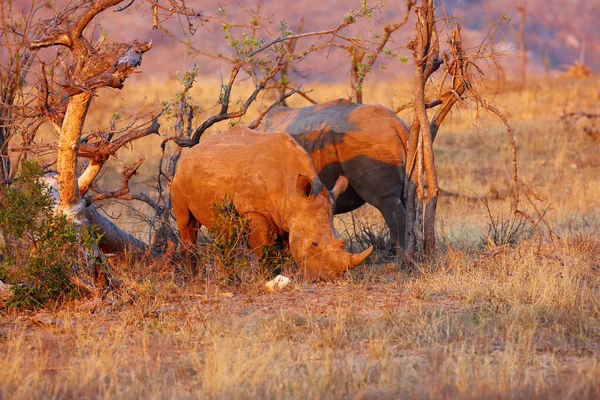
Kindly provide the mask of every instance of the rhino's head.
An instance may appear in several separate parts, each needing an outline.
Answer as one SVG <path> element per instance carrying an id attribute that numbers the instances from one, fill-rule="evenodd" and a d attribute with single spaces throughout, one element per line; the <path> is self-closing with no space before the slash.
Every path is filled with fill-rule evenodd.
<path id="1" fill-rule="evenodd" d="M 289 193 L 291 207 L 288 222 L 290 249 L 293 257 L 300 270 L 308 278 L 330 280 L 341 275 L 347 270 L 363 262 L 372 253 L 372 247 L 358 254 L 352 254 L 344 251 L 344 241 L 338 238 L 333 227 L 333 219 L 334 201 L 349 186 L 346 177 L 340 176 L 331 192 L 327 190 L 318 177 L 312 179 L 300 173 L 295 184 L 289 190 L 293 193 Z"/>

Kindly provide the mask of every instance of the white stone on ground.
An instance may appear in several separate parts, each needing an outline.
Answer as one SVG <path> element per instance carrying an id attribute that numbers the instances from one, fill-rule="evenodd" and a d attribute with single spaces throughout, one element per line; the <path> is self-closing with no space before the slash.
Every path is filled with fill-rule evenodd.
<path id="1" fill-rule="evenodd" d="M 275 278 L 265 283 L 265 287 L 270 291 L 272 292 L 279 291 L 286 287 L 290 282 L 290 278 L 281 275 L 277 275 Z"/>

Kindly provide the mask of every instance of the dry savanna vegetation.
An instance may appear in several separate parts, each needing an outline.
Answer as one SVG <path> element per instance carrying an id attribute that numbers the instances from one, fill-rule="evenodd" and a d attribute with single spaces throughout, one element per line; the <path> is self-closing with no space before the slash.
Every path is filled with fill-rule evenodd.
<path id="1" fill-rule="evenodd" d="M 529 75 L 526 83 L 507 81 L 499 86 L 488 80 L 479 90 L 509 120 L 516 145 L 519 177 L 530 190 L 521 191 L 520 213 L 514 213 L 512 148 L 503 124 L 474 101 L 458 101 L 441 128 L 434 145 L 440 195 L 437 206 L 435 251 L 432 255 L 409 262 L 385 251 L 389 233 L 379 212 L 369 205 L 334 219 L 335 228 L 355 252 L 373 244 L 376 249 L 369 259 L 334 282 L 303 282 L 285 251 L 262 263 L 243 245 L 246 224 L 222 209 L 223 223 L 235 226 L 227 236 L 204 231 L 200 239 L 200 274 L 187 276 L 178 255 L 168 251 L 161 256 L 131 252 L 108 257 L 103 277 L 110 285 L 91 289 L 81 281 L 66 295 L 38 307 L 11 307 L 3 285 L 0 290 L 0 363 L 0 398 L 339 398 L 370 399 L 491 398 L 592 399 L 600 397 L 600 79 L 592 74 L 580 78 L 558 75 L 539 77 Z M 104 89 L 93 97 L 83 131 L 120 128 L 136 117 L 161 109 L 161 103 L 181 96 L 181 80 L 157 81 L 146 74 L 131 76 L 122 90 Z M 106 161 L 95 187 L 119 187 L 123 170 L 144 157 L 128 187 L 133 194 L 154 191 L 163 140 L 178 128 L 174 112 L 160 115 L 161 130 L 122 147 Z M 362 93 L 364 103 L 385 105 L 409 123 L 414 119 L 412 83 L 408 77 L 380 83 L 369 77 Z M 145 202 L 109 198 L 100 208 L 122 229 L 150 243 L 154 212 Z M 223 92 L 222 83 L 214 77 L 198 76 L 188 95 L 202 117 L 214 115 L 222 105 L 212 106 Z M 347 83 L 311 82 L 305 83 L 301 91 L 317 102 L 354 96 Z M 263 91 L 245 115 L 213 125 L 204 135 L 217 134 L 232 124 L 250 123 L 279 96 L 276 90 Z M 276 269 L 292 280 L 282 291 L 270 292 L 263 285 Z M 240 105 L 256 88 L 250 78 L 237 86 L 230 103 Z M 31 261 L 44 256 L 42 250 L 25 248 L 19 254 Z M 295 94 L 286 100 L 291 107 L 308 105 L 306 98 Z M 163 160 L 179 153 L 173 142 L 168 142 Z M 41 127 L 38 143 L 53 137 L 49 127 Z M 52 155 L 40 154 L 32 157 L 41 163 L 52 161 Z M 428 87 L 427 96 L 432 96 L 436 88 Z M 0 265 L 8 261 L 0 253 Z"/>
<path id="2" fill-rule="evenodd" d="M 520 171 L 548 207 L 546 219 L 558 236 L 540 238 L 531 225 L 518 226 L 509 215 L 510 152 L 501 127 L 485 119 L 474 125 L 471 108 L 458 109 L 435 145 L 442 190 L 466 196 L 443 195 L 440 199 L 438 233 L 441 243 L 434 260 L 410 269 L 401 269 L 396 261 L 374 257 L 334 284 L 304 283 L 297 281 L 280 293 L 263 293 L 258 283 L 224 291 L 217 285 L 207 286 L 205 281 L 175 282 L 172 265 L 159 261 L 112 260 L 113 272 L 122 285 L 99 301 L 74 301 L 39 313 L 13 312 L 3 314 L 0 327 L 0 384 L 2 398 L 75 397 L 339 398 L 596 398 L 599 393 L 600 297 L 600 192 L 598 146 L 580 127 L 593 122 L 561 123 L 563 112 L 595 109 L 600 83 L 597 79 L 577 80 L 557 79 L 535 81 L 522 90 L 509 90 L 495 97 L 511 120 L 519 152 Z M 368 92 L 366 101 L 393 105 L 403 83 L 379 86 Z M 375 235 L 385 231 L 377 211 L 367 208 L 354 213 L 355 224 L 369 228 Z M 342 87 L 315 85 L 315 96 L 324 98 L 345 94 Z M 347 235 L 353 223 L 345 216 L 336 221 L 339 231 Z M 130 152 L 153 152 L 152 138 Z M 199 83 L 198 101 L 212 89 Z M 153 84 L 154 93 L 169 92 L 170 88 Z M 485 204 L 475 196 L 488 199 L 491 217 Z M 497 231 L 488 229 L 493 220 Z"/>

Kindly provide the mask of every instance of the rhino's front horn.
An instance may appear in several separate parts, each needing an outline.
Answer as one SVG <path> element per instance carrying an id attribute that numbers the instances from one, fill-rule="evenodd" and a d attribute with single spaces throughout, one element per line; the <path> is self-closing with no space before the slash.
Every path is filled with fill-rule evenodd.
<path id="1" fill-rule="evenodd" d="M 349 267 L 351 268 L 358 265 L 364 261 L 366 260 L 366 259 L 371 253 L 373 249 L 373 246 L 370 246 L 369 248 L 360 253 L 350 255 L 350 265 Z"/>

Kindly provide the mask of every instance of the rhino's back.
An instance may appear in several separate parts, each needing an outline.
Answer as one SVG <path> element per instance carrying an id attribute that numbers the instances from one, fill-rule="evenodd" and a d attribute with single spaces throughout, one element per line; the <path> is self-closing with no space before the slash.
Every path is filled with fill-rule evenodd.
<path id="1" fill-rule="evenodd" d="M 400 166 L 404 164 L 409 131 L 405 123 L 393 113 L 383 106 L 358 104 L 342 99 L 332 101 L 312 106 L 300 108 L 277 107 L 270 112 L 260 129 L 266 131 L 281 131 L 293 136 L 309 153 L 319 171 L 336 160 L 343 162 L 356 157 L 364 157 L 382 162 Z"/>
<path id="2" fill-rule="evenodd" d="M 237 127 L 226 132 L 207 137 L 194 147 L 183 154 L 172 184 L 172 193 L 175 201 L 185 204 L 203 225 L 210 225 L 210 216 L 208 210 L 212 209 L 213 204 L 227 198 L 232 198 L 239 212 L 246 212 L 272 208 L 274 203 L 281 201 L 282 193 L 285 193 L 285 182 L 287 177 L 298 173 L 302 173 L 312 178 L 317 176 L 313 164 L 304 150 L 286 134 L 280 133 L 266 135 L 241 127 Z"/>
<path id="3" fill-rule="evenodd" d="M 305 151 L 293 140 L 286 134 L 278 132 L 268 135 L 257 132 L 244 127 L 236 127 L 226 132 L 207 137 L 183 155 L 178 167 L 184 170 L 193 168 L 196 172 L 200 171 L 221 176 L 239 176 L 239 170 L 253 171 L 255 174 L 266 175 L 272 174 L 276 171 L 292 168 L 302 170 L 312 170 L 313 166 Z M 181 173 L 183 175 L 196 175 L 190 171 Z"/>

